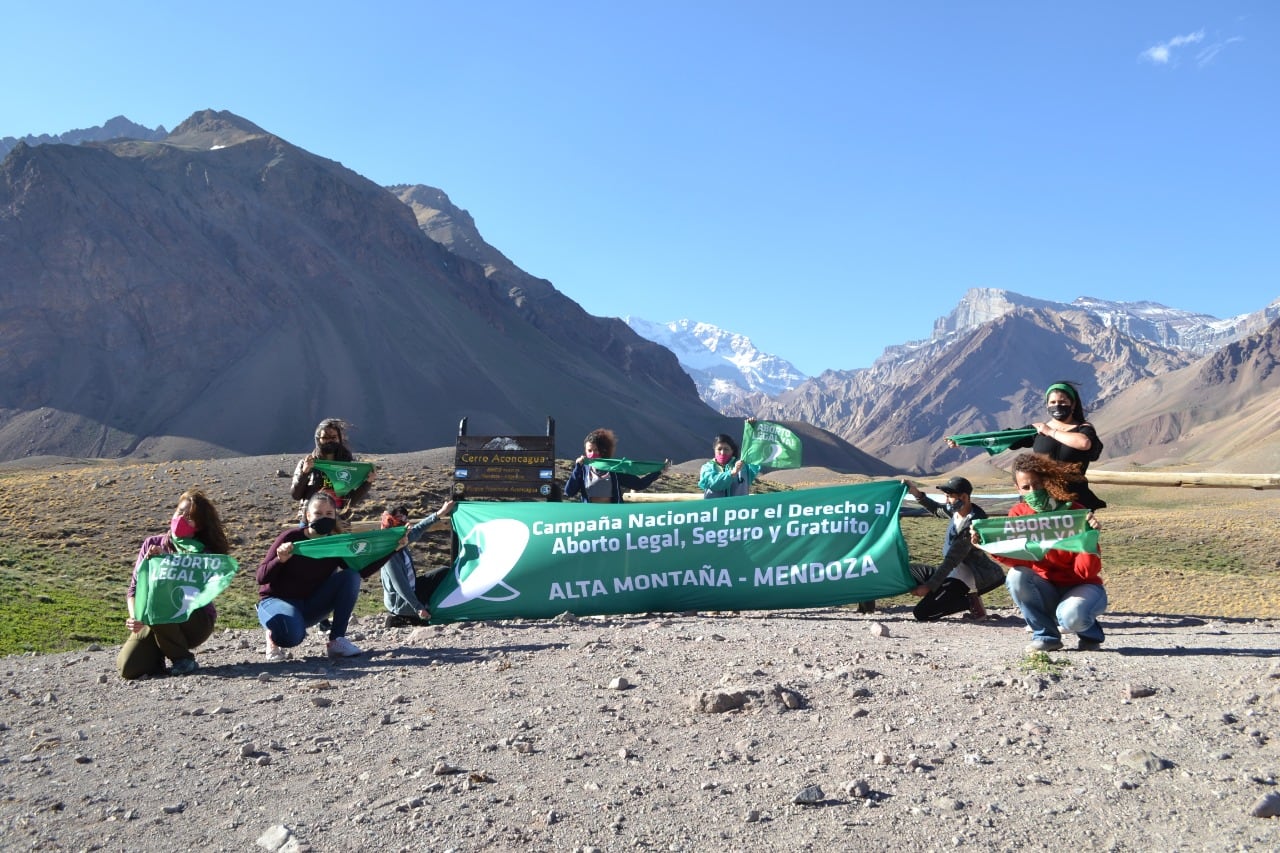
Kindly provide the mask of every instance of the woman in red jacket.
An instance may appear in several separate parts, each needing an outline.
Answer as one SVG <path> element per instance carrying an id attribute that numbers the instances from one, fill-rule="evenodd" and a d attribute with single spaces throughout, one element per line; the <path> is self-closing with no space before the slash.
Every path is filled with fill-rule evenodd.
<path id="1" fill-rule="evenodd" d="M 1078 635 L 1078 651 L 1098 650 L 1106 637 L 1097 617 L 1106 609 L 1108 598 L 1100 575 L 1101 563 L 1099 555 L 1051 549 L 1038 561 L 995 557 L 1011 568 L 1006 577 L 1007 588 L 1033 633 L 1033 641 L 1026 647 L 1028 652 L 1053 651 L 1063 648 L 1061 630 Z M 1009 516 L 1021 516 L 1062 509 L 1084 509 L 1070 489 L 1078 474 L 1074 467 L 1035 453 L 1024 453 L 1016 458 L 1012 470 L 1022 500 L 1010 510 Z M 1100 526 L 1091 512 L 1088 518 L 1089 525 L 1096 529 Z"/>

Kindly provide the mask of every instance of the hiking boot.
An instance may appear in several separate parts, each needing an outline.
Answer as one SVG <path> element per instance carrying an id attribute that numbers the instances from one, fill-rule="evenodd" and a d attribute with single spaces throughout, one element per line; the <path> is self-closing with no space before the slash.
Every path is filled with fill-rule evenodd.
<path id="1" fill-rule="evenodd" d="M 1077 644 L 1077 651 L 1095 651 L 1101 649 L 1104 640 L 1090 639 L 1083 637 L 1079 637 Z"/>
<path id="2" fill-rule="evenodd" d="M 198 663 L 194 657 L 175 660 L 172 665 L 170 671 L 174 675 L 185 675 L 193 673 L 198 669 Z"/>
<path id="3" fill-rule="evenodd" d="M 876 600 L 872 600 L 859 602 L 857 606 L 857 613 L 876 613 Z"/>
<path id="4" fill-rule="evenodd" d="M 327 653 L 330 658 L 345 657 L 353 657 L 362 654 L 362 650 L 344 636 L 330 640 L 327 645 Z"/>
<path id="5" fill-rule="evenodd" d="M 1027 653 L 1058 651 L 1063 648 L 1063 644 L 1059 638 L 1035 639 L 1024 648 Z"/>

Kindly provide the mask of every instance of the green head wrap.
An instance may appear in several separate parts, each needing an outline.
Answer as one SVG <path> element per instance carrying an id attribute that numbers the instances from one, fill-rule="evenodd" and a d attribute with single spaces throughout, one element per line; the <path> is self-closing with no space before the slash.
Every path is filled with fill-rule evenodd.
<path id="1" fill-rule="evenodd" d="M 1049 396 L 1053 391 L 1058 390 L 1062 391 L 1068 394 L 1077 405 L 1079 405 L 1079 396 L 1075 389 L 1071 386 L 1065 383 L 1056 383 L 1049 386 L 1045 392 L 1045 399 L 1047 400 Z"/>

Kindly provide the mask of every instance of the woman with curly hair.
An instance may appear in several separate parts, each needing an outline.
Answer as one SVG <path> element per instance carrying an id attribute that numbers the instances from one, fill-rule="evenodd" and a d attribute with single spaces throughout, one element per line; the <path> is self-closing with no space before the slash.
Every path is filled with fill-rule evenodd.
<path id="1" fill-rule="evenodd" d="M 623 488 L 635 491 L 643 490 L 657 480 L 669 467 L 669 462 L 665 462 L 662 469 L 642 476 L 616 471 L 601 471 L 590 465 L 589 459 L 615 459 L 616 437 L 610 429 L 599 428 L 588 433 L 584 440 L 584 453 L 576 459 L 573 468 L 564 488 L 564 497 L 582 502 L 605 503 L 622 503 Z"/>
<path id="2" fill-rule="evenodd" d="M 1088 651 L 1099 649 L 1106 637 L 1097 617 L 1105 611 L 1108 601 L 1101 575 L 1100 555 L 1049 549 L 1040 560 L 1033 561 L 996 556 L 998 560 L 1011 568 L 1006 577 L 1006 586 L 1033 634 L 1033 640 L 1027 647 L 1028 652 L 1053 651 L 1063 648 L 1061 630 L 1078 635 L 1077 650 Z M 1033 452 L 1020 454 L 1015 460 L 1012 469 L 1021 500 L 1008 513 L 1010 518 L 1063 509 L 1084 509 L 1073 490 L 1077 468 Z M 1094 529 L 1101 527 L 1091 511 L 1087 523 Z"/>

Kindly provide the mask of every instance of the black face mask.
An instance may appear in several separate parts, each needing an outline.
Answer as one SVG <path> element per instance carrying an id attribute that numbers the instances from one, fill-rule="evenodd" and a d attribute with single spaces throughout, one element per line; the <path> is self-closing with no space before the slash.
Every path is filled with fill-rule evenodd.
<path id="1" fill-rule="evenodd" d="M 948 514 L 953 514 L 962 511 L 963 505 L 961 501 L 957 499 L 951 500 L 945 503 L 944 508 Z"/>
<path id="2" fill-rule="evenodd" d="M 1073 407 L 1069 405 L 1048 406 L 1048 413 L 1055 419 L 1062 422 L 1066 422 L 1073 412 Z"/>
<path id="3" fill-rule="evenodd" d="M 336 519 L 329 517 L 321 517 L 315 519 L 309 523 L 308 527 L 314 532 L 319 535 L 327 535 L 333 532 L 337 524 Z"/>
<path id="4" fill-rule="evenodd" d="M 338 442 L 326 442 L 319 445 L 318 449 L 322 455 L 335 455 L 341 449 L 342 445 Z"/>

